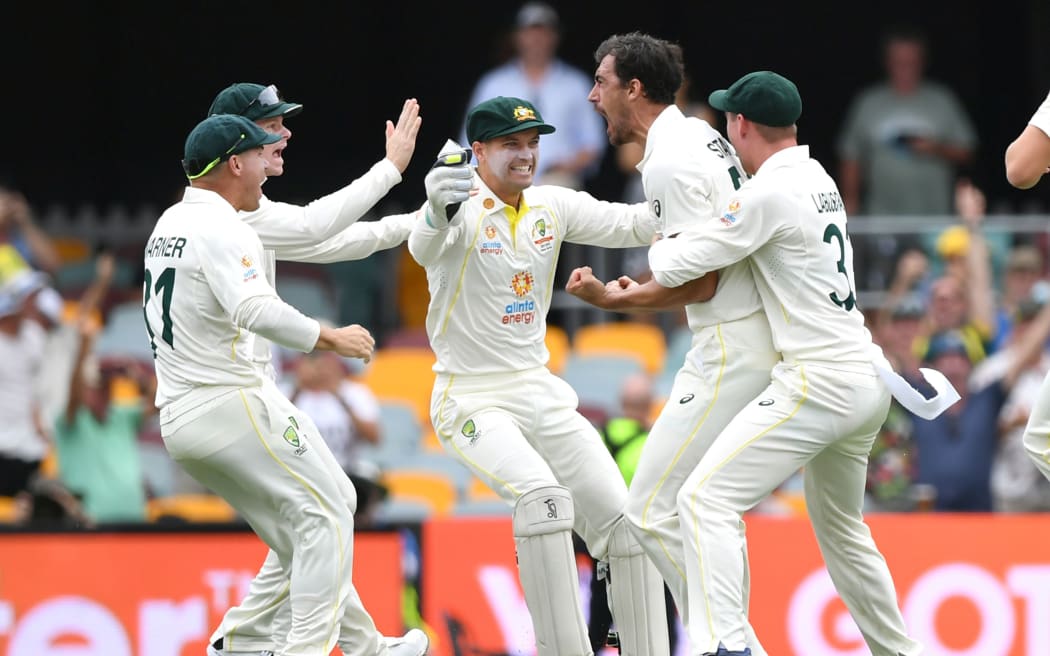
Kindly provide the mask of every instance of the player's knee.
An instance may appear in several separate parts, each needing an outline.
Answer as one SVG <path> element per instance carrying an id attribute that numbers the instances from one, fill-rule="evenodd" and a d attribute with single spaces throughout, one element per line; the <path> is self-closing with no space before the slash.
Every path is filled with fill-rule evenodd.
<path id="1" fill-rule="evenodd" d="M 513 511 L 513 532 L 516 537 L 529 537 L 548 534 L 561 531 L 572 531 L 574 521 L 574 505 L 570 491 L 562 485 L 542 485 L 523 494 L 516 500 Z"/>

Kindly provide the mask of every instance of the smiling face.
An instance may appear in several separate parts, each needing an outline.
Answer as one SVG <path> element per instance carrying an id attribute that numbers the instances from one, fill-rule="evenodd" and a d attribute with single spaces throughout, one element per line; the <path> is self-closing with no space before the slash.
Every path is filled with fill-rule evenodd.
<path id="1" fill-rule="evenodd" d="M 284 116 L 277 116 L 256 121 L 254 122 L 268 133 L 280 135 L 282 140 L 264 147 L 266 158 L 269 163 L 268 176 L 275 177 L 282 175 L 284 162 L 283 153 L 292 134 L 290 130 L 284 125 Z"/>
<path id="2" fill-rule="evenodd" d="M 615 57 L 611 54 L 605 56 L 599 64 L 594 75 L 595 82 L 588 97 L 595 109 L 607 121 L 607 134 L 611 144 L 617 146 L 622 145 L 631 141 L 627 100 L 629 89 L 617 75 L 615 69 Z"/>
<path id="3" fill-rule="evenodd" d="M 521 191 L 532 185 L 539 155 L 539 133 L 537 127 L 492 139 L 484 142 L 475 142 L 473 146 L 478 163 L 478 172 L 485 184 L 502 200 L 509 205 L 517 206 L 517 198 Z"/>

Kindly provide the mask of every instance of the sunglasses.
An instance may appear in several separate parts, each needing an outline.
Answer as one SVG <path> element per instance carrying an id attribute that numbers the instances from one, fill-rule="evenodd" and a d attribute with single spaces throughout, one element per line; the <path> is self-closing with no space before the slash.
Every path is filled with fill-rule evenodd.
<path id="1" fill-rule="evenodd" d="M 264 109 L 281 103 L 282 100 L 276 86 L 271 84 L 263 89 L 256 98 L 251 101 L 245 108 L 244 113 L 247 113 L 250 108 L 257 104 Z"/>

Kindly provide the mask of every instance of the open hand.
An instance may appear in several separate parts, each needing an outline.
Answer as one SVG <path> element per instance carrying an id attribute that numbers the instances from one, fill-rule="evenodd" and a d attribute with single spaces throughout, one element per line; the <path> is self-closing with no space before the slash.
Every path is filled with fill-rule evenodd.
<path id="1" fill-rule="evenodd" d="M 386 158 L 392 162 L 400 172 L 404 173 L 414 152 L 417 136 L 422 120 L 419 114 L 419 105 L 417 99 L 410 98 L 405 101 L 396 127 L 389 119 L 386 123 Z"/>

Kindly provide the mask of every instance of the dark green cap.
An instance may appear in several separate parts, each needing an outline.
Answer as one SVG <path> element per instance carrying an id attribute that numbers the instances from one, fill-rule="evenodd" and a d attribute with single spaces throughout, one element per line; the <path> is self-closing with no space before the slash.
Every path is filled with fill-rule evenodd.
<path id="1" fill-rule="evenodd" d="M 264 86 L 252 83 L 235 83 L 220 92 L 213 101 L 208 113 L 209 115 L 224 114 L 235 114 L 244 116 L 254 121 L 281 116 L 289 117 L 299 113 L 304 107 L 300 104 L 283 101 L 275 85 Z"/>
<path id="2" fill-rule="evenodd" d="M 726 90 L 718 90 L 711 93 L 708 100 L 710 106 L 719 111 L 741 114 L 753 122 L 773 127 L 785 127 L 795 124 L 802 112 L 802 102 L 796 85 L 786 78 L 771 71 L 758 71 L 747 74 L 735 82 Z"/>
<path id="3" fill-rule="evenodd" d="M 498 96 L 480 103 L 469 111 L 466 123 L 466 132 L 468 140 L 472 143 L 476 141 L 484 142 L 493 138 L 507 135 L 537 127 L 541 135 L 555 132 L 555 126 L 544 123 L 542 117 L 532 104 L 525 100 L 512 97 Z"/>
<path id="4" fill-rule="evenodd" d="M 188 178 L 193 180 L 202 176 L 222 161 L 232 156 L 261 146 L 278 142 L 283 138 L 279 135 L 267 132 L 245 117 L 231 114 L 222 114 L 208 117 L 202 121 L 191 131 L 186 140 L 184 150 L 183 168 Z"/>

